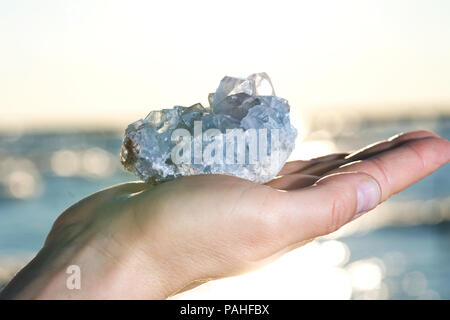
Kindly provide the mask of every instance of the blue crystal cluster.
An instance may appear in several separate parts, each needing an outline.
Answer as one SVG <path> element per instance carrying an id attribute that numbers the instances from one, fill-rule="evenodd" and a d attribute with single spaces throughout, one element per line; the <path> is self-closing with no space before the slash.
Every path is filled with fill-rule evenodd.
<path id="1" fill-rule="evenodd" d="M 224 77 L 215 93 L 208 95 L 210 107 L 204 108 L 200 103 L 189 107 L 176 106 L 173 108 L 150 112 L 148 116 L 129 125 L 126 130 L 121 153 L 121 161 L 125 169 L 134 173 L 143 180 L 151 183 L 170 180 L 181 176 L 205 174 L 221 174 L 230 175 L 260 183 L 265 183 L 276 176 L 293 150 L 297 132 L 290 122 L 289 115 L 290 108 L 287 100 L 276 97 L 270 80 L 266 73 L 257 73 L 245 78 Z M 184 161 L 177 161 L 173 154 L 183 157 Z M 237 142 L 239 138 L 243 144 Z M 208 137 L 208 133 L 214 133 Z"/>

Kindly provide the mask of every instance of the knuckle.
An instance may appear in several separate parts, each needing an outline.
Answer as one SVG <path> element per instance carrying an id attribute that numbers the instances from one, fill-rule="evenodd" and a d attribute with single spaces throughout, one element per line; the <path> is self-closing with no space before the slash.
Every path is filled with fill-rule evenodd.
<path id="1" fill-rule="evenodd" d="M 379 173 L 379 178 L 380 176 L 383 183 L 383 185 L 390 187 L 391 186 L 391 182 L 389 178 L 389 174 L 383 162 L 380 158 L 373 158 L 371 161 L 371 163 L 376 169 Z"/>
<path id="2" fill-rule="evenodd" d="M 405 145 L 414 155 L 417 159 L 421 167 L 420 168 L 421 170 L 426 169 L 426 162 L 424 157 L 422 153 L 414 144 L 410 143 Z"/>
<path id="3" fill-rule="evenodd" d="M 349 205 L 348 204 L 348 198 L 343 192 L 339 192 L 335 198 L 333 199 L 331 203 L 330 216 L 328 220 L 328 224 L 326 230 L 327 234 L 338 230 L 342 226 L 344 225 L 347 219 L 347 214 Z"/>

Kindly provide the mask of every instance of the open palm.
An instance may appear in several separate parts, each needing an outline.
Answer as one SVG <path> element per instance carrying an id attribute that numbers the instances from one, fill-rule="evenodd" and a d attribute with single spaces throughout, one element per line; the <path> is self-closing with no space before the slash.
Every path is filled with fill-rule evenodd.
<path id="1" fill-rule="evenodd" d="M 242 273 L 264 264 L 283 253 L 315 238 L 332 232 L 449 162 L 450 158 L 450 142 L 426 131 L 417 131 L 399 135 L 350 154 L 346 153 L 334 154 L 308 161 L 294 161 L 286 164 L 277 178 L 264 185 L 260 185 L 231 176 L 209 175 L 185 177 L 154 186 L 139 182 L 122 184 L 95 193 L 66 210 L 55 223 L 42 250 L 13 280 L 0 295 L 4 297 L 27 298 L 164 298 L 208 280 Z M 79 265 L 83 275 L 82 289 L 75 291 L 67 290 L 65 269 L 70 265 Z"/>

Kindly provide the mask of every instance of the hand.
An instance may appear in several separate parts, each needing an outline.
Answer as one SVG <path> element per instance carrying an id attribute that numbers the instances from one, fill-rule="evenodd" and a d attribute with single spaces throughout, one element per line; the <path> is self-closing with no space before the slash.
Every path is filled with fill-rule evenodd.
<path id="1" fill-rule="evenodd" d="M 418 131 L 400 135 L 350 154 L 335 154 L 307 161 L 295 161 L 286 164 L 277 178 L 263 186 L 231 176 L 211 175 L 185 177 L 154 186 L 139 182 L 122 184 L 97 192 L 69 208 L 57 219 L 41 251 L 10 283 L 0 295 L 3 298 L 40 298 L 123 299 L 164 298 L 209 280 L 239 274 L 260 266 L 286 252 L 315 238 L 333 232 L 450 161 L 450 142 L 429 132 Z M 70 265 L 77 265 L 81 267 L 82 290 L 67 290 L 65 269 Z"/>

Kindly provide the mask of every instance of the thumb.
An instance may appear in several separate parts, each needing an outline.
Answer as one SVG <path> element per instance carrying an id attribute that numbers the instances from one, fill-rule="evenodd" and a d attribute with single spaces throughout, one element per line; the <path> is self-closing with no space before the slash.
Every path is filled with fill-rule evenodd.
<path id="1" fill-rule="evenodd" d="M 323 235 L 333 232 L 354 219 L 377 206 L 381 198 L 381 189 L 377 181 L 371 176 L 365 173 L 357 172 L 349 172 L 345 173 L 333 174 L 320 179 L 315 185 L 307 188 L 283 193 L 287 198 L 285 202 L 286 206 L 281 212 L 280 218 L 282 227 L 284 229 L 282 233 L 287 237 L 286 241 L 293 243 Z"/>

